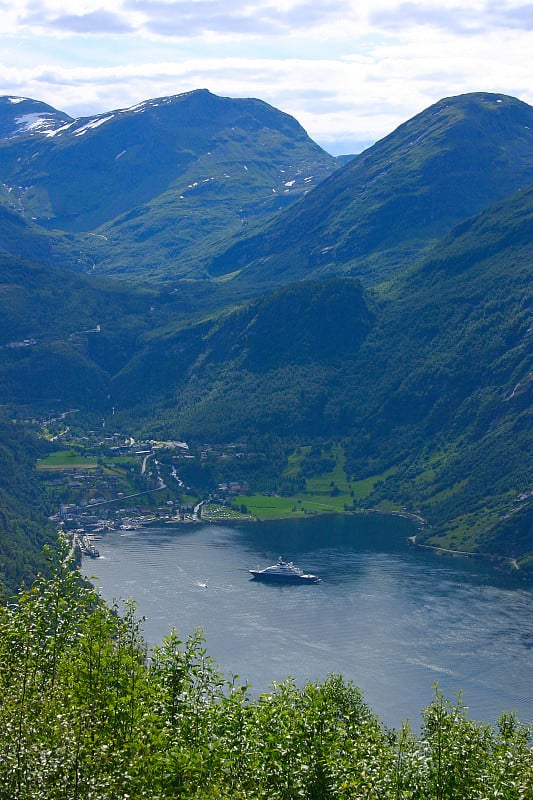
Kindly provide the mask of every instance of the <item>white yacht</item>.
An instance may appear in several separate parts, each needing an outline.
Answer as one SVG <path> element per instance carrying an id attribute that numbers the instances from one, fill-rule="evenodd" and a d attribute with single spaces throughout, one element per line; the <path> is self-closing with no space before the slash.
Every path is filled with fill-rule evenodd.
<path id="1" fill-rule="evenodd" d="M 322 580 L 318 576 L 305 573 L 291 562 L 286 562 L 280 557 L 276 564 L 263 569 L 249 570 L 254 579 L 267 582 L 288 583 L 318 583 Z"/>

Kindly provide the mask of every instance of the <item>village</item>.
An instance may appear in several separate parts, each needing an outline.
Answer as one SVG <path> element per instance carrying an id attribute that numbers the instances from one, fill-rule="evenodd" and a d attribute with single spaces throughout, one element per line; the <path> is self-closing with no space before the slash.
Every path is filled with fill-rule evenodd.
<path id="1" fill-rule="evenodd" d="M 93 430 L 79 437 L 65 428 L 60 437 L 61 449 L 38 461 L 37 470 L 47 487 L 50 496 L 57 499 L 57 511 L 49 517 L 59 528 L 69 532 L 82 554 L 94 557 L 98 556 L 97 540 L 110 530 L 130 530 L 145 526 L 185 524 L 201 521 L 228 521 L 247 517 L 243 504 L 234 505 L 235 498 L 248 492 L 248 485 L 241 480 L 201 486 L 202 481 L 191 482 L 187 477 L 202 472 L 206 463 L 215 464 L 220 461 L 227 463 L 244 456 L 243 445 L 214 446 L 207 444 L 193 451 L 185 441 L 137 441 L 132 437 L 118 433 L 103 437 Z"/>

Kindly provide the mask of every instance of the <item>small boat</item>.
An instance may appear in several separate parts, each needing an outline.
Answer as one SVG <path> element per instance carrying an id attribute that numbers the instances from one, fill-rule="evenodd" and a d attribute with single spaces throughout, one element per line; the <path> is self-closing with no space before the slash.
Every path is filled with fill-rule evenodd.
<path id="1" fill-rule="evenodd" d="M 287 583 L 311 583 L 315 584 L 321 582 L 321 579 L 315 575 L 305 573 L 291 562 L 284 562 L 280 556 L 276 564 L 263 569 L 249 570 L 254 579 L 266 582 Z"/>

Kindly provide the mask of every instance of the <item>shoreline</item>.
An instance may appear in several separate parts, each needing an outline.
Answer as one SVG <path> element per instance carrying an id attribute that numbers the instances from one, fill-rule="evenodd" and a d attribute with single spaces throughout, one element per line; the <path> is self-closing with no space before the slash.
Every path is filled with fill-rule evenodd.
<path id="1" fill-rule="evenodd" d="M 388 517 L 398 517 L 411 521 L 421 532 L 426 526 L 427 520 L 419 514 L 401 510 L 387 510 L 375 508 L 351 510 L 331 509 L 323 511 L 317 511 L 311 514 L 300 514 L 296 516 L 292 513 L 281 513 L 263 518 L 251 513 L 239 515 L 210 514 L 198 516 L 188 516 L 184 518 L 173 518 L 165 520 L 151 520 L 139 525 L 139 528 L 164 526 L 178 529 L 184 525 L 189 526 L 194 523 L 219 524 L 231 526 L 249 523 L 267 523 L 285 520 L 304 520 L 318 516 L 359 516 L 380 515 Z M 533 584 L 533 577 L 526 571 L 522 571 L 516 558 L 494 554 L 476 552 L 449 548 L 444 546 L 427 544 L 417 541 L 417 532 L 405 538 L 409 546 L 432 551 L 438 556 L 445 556 L 453 558 L 469 558 L 488 562 L 505 573 L 518 579 L 523 583 L 529 585 Z"/>
<path id="2" fill-rule="evenodd" d="M 525 586 L 533 586 L 533 577 L 526 572 L 522 571 L 515 557 L 501 556 L 494 554 L 483 553 L 453 549 L 440 546 L 420 543 L 416 542 L 416 535 L 408 538 L 412 546 L 422 549 L 431 550 L 437 555 L 459 558 L 469 558 L 481 561 L 489 562 L 495 567 L 509 576 L 519 579 Z"/>

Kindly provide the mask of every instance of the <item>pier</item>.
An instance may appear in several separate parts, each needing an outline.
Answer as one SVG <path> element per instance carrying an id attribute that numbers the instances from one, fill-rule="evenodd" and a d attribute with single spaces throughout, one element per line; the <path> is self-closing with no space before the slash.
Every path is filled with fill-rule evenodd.
<path id="1" fill-rule="evenodd" d="M 73 542 L 74 546 L 79 546 L 82 554 L 93 558 L 97 558 L 101 555 L 95 546 L 91 538 L 87 534 L 79 532 L 75 532 L 73 536 Z"/>

